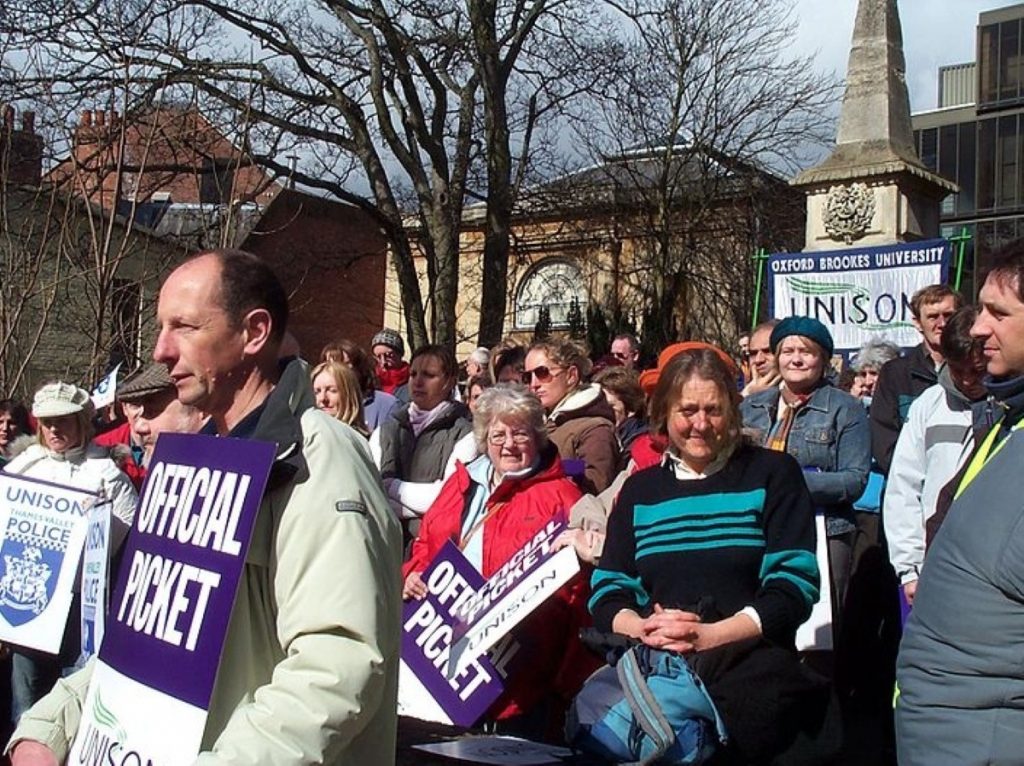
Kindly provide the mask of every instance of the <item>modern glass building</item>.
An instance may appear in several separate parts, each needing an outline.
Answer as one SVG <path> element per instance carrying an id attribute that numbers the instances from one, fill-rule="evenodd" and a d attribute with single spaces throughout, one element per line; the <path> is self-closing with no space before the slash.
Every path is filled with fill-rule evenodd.
<path id="1" fill-rule="evenodd" d="M 1007 242 L 1024 236 L 1024 56 L 1024 3 L 979 14 L 976 62 L 940 67 L 938 109 L 913 115 L 912 122 L 919 156 L 925 166 L 959 185 L 960 192 L 945 199 L 941 214 L 941 234 L 951 238 L 965 230 L 972 237 L 967 246 L 962 291 L 972 297 L 992 251 Z"/>

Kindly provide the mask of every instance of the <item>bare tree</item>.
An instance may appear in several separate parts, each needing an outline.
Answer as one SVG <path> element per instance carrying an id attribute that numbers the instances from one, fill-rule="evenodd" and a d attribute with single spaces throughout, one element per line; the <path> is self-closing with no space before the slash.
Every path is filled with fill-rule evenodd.
<path id="1" fill-rule="evenodd" d="M 249 155 L 279 173 L 361 207 L 375 219 L 390 242 L 410 338 L 415 345 L 431 339 L 446 343 L 454 341 L 461 214 L 467 198 L 485 198 L 488 208 L 481 320 L 481 337 L 488 342 L 500 335 L 505 310 L 509 215 L 519 186 L 527 177 L 539 125 L 556 115 L 567 100 L 590 89 L 614 52 L 606 40 L 614 38 L 590 4 L 580 0 L 518 0 L 501 4 L 485 0 L 426 2 L 422 0 L 245 0 L 229 3 L 216 0 L 100 0 L 85 11 L 73 4 L 13 0 L 13 18 L 27 50 L 31 45 L 41 79 L 52 92 L 132 81 L 134 98 L 143 103 L 182 86 L 199 89 L 206 97 L 202 108 L 225 107 L 262 127 L 244 148 Z M 281 160 L 289 152 L 305 159 L 296 172 Z M 416 262 L 424 263 L 427 293 L 422 292 Z M 411 212 L 399 204 L 407 190 L 415 205 Z"/>
<path id="2" fill-rule="evenodd" d="M 590 195 L 616 219 L 618 237 L 632 242 L 635 256 L 623 277 L 641 305 L 626 307 L 645 317 L 644 336 L 655 349 L 679 337 L 698 337 L 730 344 L 749 318 L 753 298 L 752 257 L 758 248 L 783 249 L 801 242 L 803 198 L 787 189 L 783 176 L 801 166 L 831 135 L 830 107 L 837 95 L 837 83 L 816 73 L 809 60 L 788 56 L 787 47 L 793 32 L 791 0 L 655 0 L 632 13 L 637 37 L 623 58 L 620 76 L 609 83 L 601 121 L 579 121 L 582 137 L 601 169 L 583 177 L 595 190 Z"/>

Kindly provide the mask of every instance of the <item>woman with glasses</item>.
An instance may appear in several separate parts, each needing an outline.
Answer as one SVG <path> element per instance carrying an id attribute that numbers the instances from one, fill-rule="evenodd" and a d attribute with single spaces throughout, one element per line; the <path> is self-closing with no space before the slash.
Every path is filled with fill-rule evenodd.
<path id="1" fill-rule="evenodd" d="M 567 473 L 575 478 L 585 492 L 596 495 L 608 487 L 618 473 L 619 448 L 615 432 L 615 414 L 600 386 L 586 382 L 591 369 L 591 361 L 578 345 L 570 341 L 545 340 L 532 344 L 527 354 L 522 380 L 540 400 L 545 410 L 549 438 L 556 446 L 566 466 Z"/>
<path id="2" fill-rule="evenodd" d="M 537 398 L 519 384 L 500 384 L 483 392 L 477 402 L 472 430 L 482 455 L 467 465 L 459 465 L 424 518 L 404 570 L 403 599 L 422 599 L 428 591 L 421 574 L 448 540 L 454 541 L 484 577 L 490 577 L 552 519 L 565 516 L 582 493 L 564 474 L 557 450 L 549 442 L 545 427 L 545 412 Z M 487 719 L 498 721 L 500 731 L 535 738 L 551 738 L 568 703 L 595 665 L 578 644 L 578 630 L 585 622 L 586 583 L 579 574 L 513 631 L 513 640 L 518 644 L 507 667 L 506 690 L 489 711 Z"/>

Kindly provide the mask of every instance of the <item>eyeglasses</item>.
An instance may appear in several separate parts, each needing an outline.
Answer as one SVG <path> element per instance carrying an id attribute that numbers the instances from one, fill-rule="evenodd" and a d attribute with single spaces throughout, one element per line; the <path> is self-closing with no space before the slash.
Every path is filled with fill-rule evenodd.
<path id="1" fill-rule="evenodd" d="M 504 446 L 510 437 L 513 444 L 520 446 L 525 444 L 531 441 L 533 435 L 529 432 L 525 431 L 515 431 L 510 434 L 503 432 L 488 433 L 488 443 L 494 446 Z"/>
<path id="2" fill-rule="evenodd" d="M 529 385 L 533 377 L 536 377 L 539 382 L 544 383 L 548 382 L 564 370 L 558 369 L 553 370 L 546 366 L 539 366 L 529 370 L 522 371 L 522 380 L 524 384 Z"/>

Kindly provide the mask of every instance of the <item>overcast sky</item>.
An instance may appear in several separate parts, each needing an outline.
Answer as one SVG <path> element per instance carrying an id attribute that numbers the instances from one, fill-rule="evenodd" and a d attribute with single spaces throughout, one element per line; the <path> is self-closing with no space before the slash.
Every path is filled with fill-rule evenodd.
<path id="1" fill-rule="evenodd" d="M 1010 0 L 900 0 L 899 4 L 907 66 L 907 77 L 912 111 L 935 108 L 937 96 L 937 70 L 940 65 L 974 61 L 976 32 L 979 12 L 1014 5 Z M 835 71 L 841 78 L 845 73 L 858 0 L 796 0 L 798 31 L 795 44 L 797 52 L 814 55 L 822 71 Z"/>

